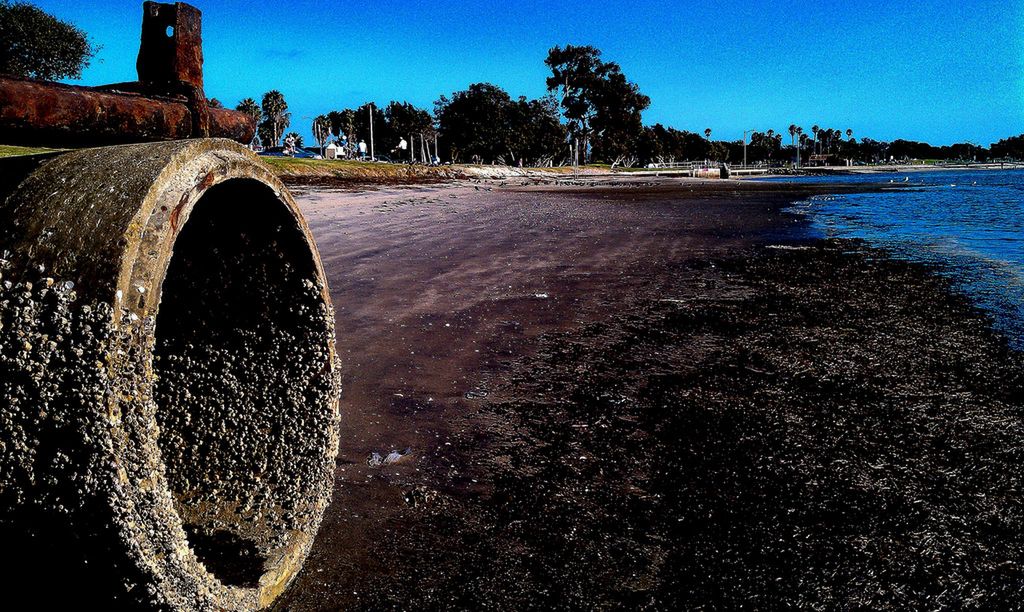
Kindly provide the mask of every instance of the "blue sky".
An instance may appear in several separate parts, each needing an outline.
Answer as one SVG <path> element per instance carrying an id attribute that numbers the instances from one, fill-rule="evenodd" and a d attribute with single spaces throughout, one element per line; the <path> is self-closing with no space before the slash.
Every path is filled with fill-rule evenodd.
<path id="1" fill-rule="evenodd" d="M 225 0 L 194 0 L 203 13 L 206 93 L 232 107 L 242 98 L 279 88 L 291 105 L 293 128 L 308 136 L 312 116 L 370 101 L 404 100 L 430 109 L 438 96 L 488 80 L 515 95 L 543 96 L 546 52 L 553 44 L 592 44 L 603 50 L 653 101 L 643 120 L 698 132 L 712 127 L 714 139 L 740 139 L 744 129 L 785 131 L 790 123 L 855 130 L 854 136 L 887 140 L 905 138 L 944 144 L 969 141 L 984 145 L 1024 131 L 1024 0 L 790 1 L 659 1 L 487 2 L 462 0 L 237 2 Z M 135 79 L 142 0 L 35 0 L 38 6 L 83 28 L 104 49 L 78 83 L 92 85 Z"/>

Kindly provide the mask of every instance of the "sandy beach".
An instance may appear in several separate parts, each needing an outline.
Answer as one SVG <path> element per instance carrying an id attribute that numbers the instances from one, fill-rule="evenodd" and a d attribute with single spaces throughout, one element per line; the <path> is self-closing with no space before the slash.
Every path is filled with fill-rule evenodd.
<path id="1" fill-rule="evenodd" d="M 352 191 L 297 186 L 296 194 L 319 245 L 332 289 L 343 374 L 341 446 L 335 494 L 307 564 L 277 610 L 484 608 L 879 607 L 1011 606 L 1022 583 L 1022 508 L 1017 477 L 1024 423 L 1021 356 L 990 330 L 988 320 L 930 273 L 854 243 L 806 241 L 801 220 L 781 211 L 786 204 L 822 188 L 719 181 L 617 179 L 548 186 L 510 180 Z"/>

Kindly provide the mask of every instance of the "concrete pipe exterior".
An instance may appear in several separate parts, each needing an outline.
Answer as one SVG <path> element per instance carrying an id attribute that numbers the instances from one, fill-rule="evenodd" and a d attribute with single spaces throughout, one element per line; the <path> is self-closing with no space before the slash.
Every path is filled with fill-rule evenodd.
<path id="1" fill-rule="evenodd" d="M 249 610 L 269 607 L 302 566 L 331 495 L 337 438 L 339 380 L 334 343 L 334 318 L 322 265 L 307 226 L 285 187 L 247 150 L 232 141 L 208 139 L 87 149 L 1 167 L 0 171 L 0 315 L 0 533 L 8 547 L 0 574 L 9 594 L 28 593 L 39 606 L 96 603 L 103 609 Z"/>

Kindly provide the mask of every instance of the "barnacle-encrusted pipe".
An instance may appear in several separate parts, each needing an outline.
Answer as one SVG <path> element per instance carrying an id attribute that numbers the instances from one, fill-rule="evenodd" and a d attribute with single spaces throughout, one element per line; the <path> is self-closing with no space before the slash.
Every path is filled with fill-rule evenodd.
<path id="1" fill-rule="evenodd" d="M 337 444 L 338 379 L 332 309 L 319 255 L 295 203 L 277 179 L 246 149 L 228 140 L 195 140 L 78 150 L 47 159 L 0 164 L 0 266 L 0 535 L 7 548 L 0 575 L 13 592 L 30 593 L 37 604 L 194 610 L 267 608 L 301 568 L 330 497 Z"/>

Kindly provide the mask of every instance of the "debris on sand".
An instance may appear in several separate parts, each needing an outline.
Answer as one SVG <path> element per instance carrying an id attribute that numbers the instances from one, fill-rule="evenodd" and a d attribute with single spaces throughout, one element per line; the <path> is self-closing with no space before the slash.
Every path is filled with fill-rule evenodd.
<path id="1" fill-rule="evenodd" d="M 408 506 L 413 508 L 426 506 L 434 502 L 438 497 L 438 492 L 423 486 L 418 486 L 403 493 L 403 499 Z"/>
<path id="2" fill-rule="evenodd" d="M 386 465 L 391 465 L 399 462 L 411 453 L 411 448 L 406 448 L 402 451 L 392 450 L 386 454 L 374 451 L 369 456 L 367 460 L 368 466 L 372 468 L 380 467 Z"/>
<path id="3" fill-rule="evenodd" d="M 811 246 L 803 245 L 795 245 L 775 244 L 771 244 L 773 245 L 768 245 L 764 248 L 776 250 L 793 251 L 803 251 L 810 250 L 813 248 Z"/>

